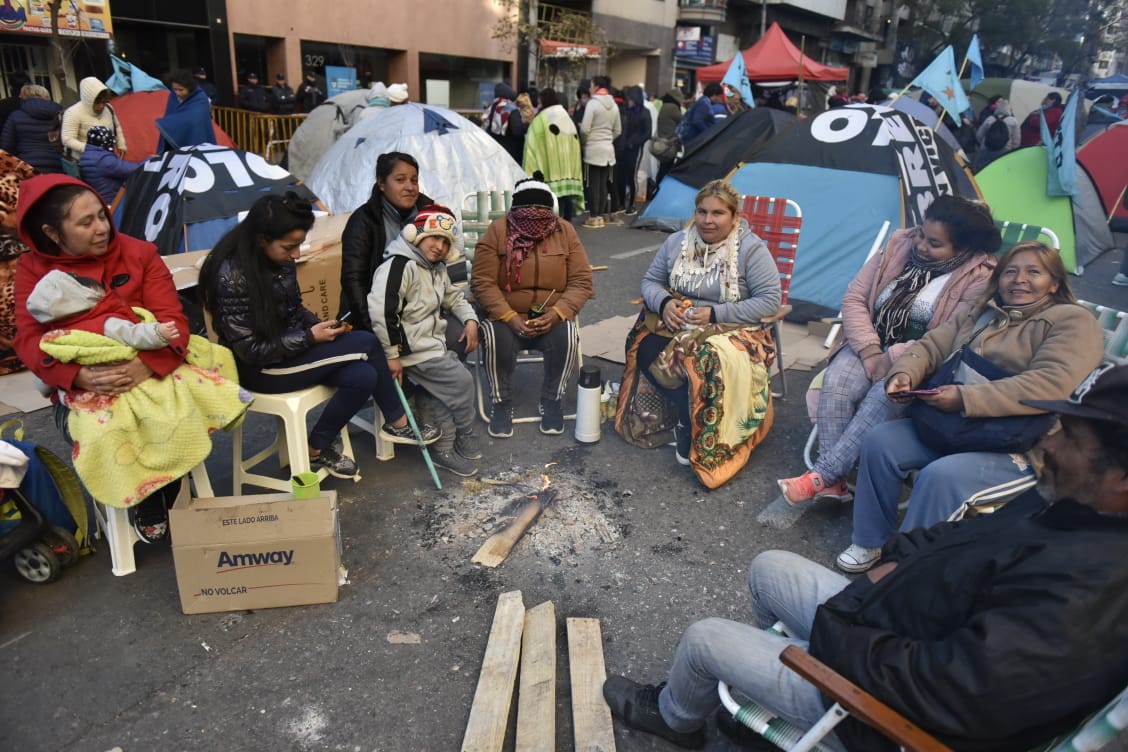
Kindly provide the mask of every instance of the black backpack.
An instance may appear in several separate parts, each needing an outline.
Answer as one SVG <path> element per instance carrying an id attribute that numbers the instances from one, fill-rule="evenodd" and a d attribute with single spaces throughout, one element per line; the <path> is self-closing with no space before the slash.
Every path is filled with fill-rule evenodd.
<path id="1" fill-rule="evenodd" d="M 994 121 L 989 127 L 985 135 L 984 145 L 987 149 L 994 150 L 999 150 L 1005 148 L 1009 140 L 1009 130 L 1005 121 L 993 115 Z"/>

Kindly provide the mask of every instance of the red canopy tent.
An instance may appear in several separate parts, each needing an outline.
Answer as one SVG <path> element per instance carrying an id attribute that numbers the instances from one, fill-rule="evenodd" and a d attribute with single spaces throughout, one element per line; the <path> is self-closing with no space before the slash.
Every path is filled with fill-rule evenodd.
<path id="1" fill-rule="evenodd" d="M 801 52 L 786 36 L 778 23 L 774 22 L 759 41 L 742 52 L 749 81 L 755 82 L 783 82 L 799 79 Z M 846 81 L 849 76 L 848 68 L 842 67 L 832 67 L 819 63 L 808 56 L 802 55 L 802 76 L 804 80 L 831 81 Z M 718 82 L 722 80 L 731 65 L 731 60 L 696 69 L 696 80 L 701 83 Z"/>

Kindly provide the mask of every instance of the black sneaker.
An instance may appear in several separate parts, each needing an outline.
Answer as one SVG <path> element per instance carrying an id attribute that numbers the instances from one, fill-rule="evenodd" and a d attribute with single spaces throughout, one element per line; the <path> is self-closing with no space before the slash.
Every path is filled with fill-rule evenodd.
<path id="1" fill-rule="evenodd" d="M 384 438 L 395 443 L 416 445 L 417 441 L 409 423 L 405 423 L 402 427 L 395 427 L 388 423 L 384 423 L 381 429 L 381 433 Z M 427 423 L 419 423 L 419 428 L 425 444 L 429 445 L 439 439 L 442 434 L 440 429 Z"/>
<path id="2" fill-rule="evenodd" d="M 560 400 L 549 400 L 541 399 L 539 406 L 539 411 L 541 416 L 540 425 L 540 431 L 545 434 L 555 435 L 564 433 L 564 419 Z"/>
<path id="3" fill-rule="evenodd" d="M 148 497 L 135 506 L 128 510 L 129 519 L 134 530 L 141 541 L 148 544 L 152 544 L 164 541 L 168 534 L 168 510 L 163 496 L 158 492 Z"/>
<path id="4" fill-rule="evenodd" d="M 678 732 L 671 728 L 662 717 L 659 708 L 658 696 L 665 683 L 657 685 L 641 685 L 624 677 L 611 676 L 603 684 L 603 695 L 613 715 L 631 728 L 644 732 L 657 735 L 682 748 L 698 749 L 704 746 L 705 740 L 703 729 L 698 729 L 692 732 Z"/>
<path id="5" fill-rule="evenodd" d="M 461 477 L 471 477 L 477 474 L 478 470 L 476 466 L 469 460 L 452 451 L 453 452 L 436 452 L 432 454 L 432 462 L 437 467 L 445 469 Z"/>
<path id="6" fill-rule="evenodd" d="M 311 470 L 315 472 L 324 469 L 332 476 L 344 479 L 352 479 L 357 475 L 358 467 L 353 459 L 340 453 L 331 446 L 324 449 L 317 455 L 310 458 Z"/>
<path id="7" fill-rule="evenodd" d="M 488 432 L 491 437 L 500 438 L 507 438 L 512 437 L 513 433 L 512 404 L 511 400 L 504 400 L 493 404 L 492 409 Z"/>
<path id="8" fill-rule="evenodd" d="M 675 454 L 677 462 L 684 466 L 690 466 L 691 436 L 691 428 L 679 423 L 674 427 L 675 445 Z"/>
<path id="9" fill-rule="evenodd" d="M 465 431 L 457 432 L 453 448 L 455 453 L 468 460 L 477 460 L 483 457 L 479 440 L 472 428 Z"/>

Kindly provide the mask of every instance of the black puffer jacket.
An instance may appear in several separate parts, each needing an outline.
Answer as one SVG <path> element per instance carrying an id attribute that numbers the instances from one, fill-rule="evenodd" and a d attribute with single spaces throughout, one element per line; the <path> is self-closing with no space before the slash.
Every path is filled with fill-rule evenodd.
<path id="1" fill-rule="evenodd" d="M 62 153 L 61 142 L 51 143 L 49 133 L 61 124 L 62 107 L 53 101 L 36 98 L 24 99 L 20 108 L 9 117 L 0 134 L 0 148 L 13 154 L 42 173 L 62 173 L 61 159 Z"/>
<path id="2" fill-rule="evenodd" d="M 1032 489 L 993 515 L 916 530 L 894 537 L 884 546 L 882 562 L 896 562 L 896 568 L 874 585 L 863 575 L 817 609 L 811 633 L 809 652 L 956 750 L 968 752 L 1004 752 L 1029 749 L 1069 729 L 1109 699 L 1128 682 L 1128 562 L 1128 517 L 1102 514 L 1068 499 L 1047 506 Z M 896 747 L 860 722 L 848 718 L 835 731 L 848 749 L 872 752 Z"/>
<path id="3" fill-rule="evenodd" d="M 254 333 L 251 321 L 250 294 L 245 273 L 233 260 L 229 259 L 220 266 L 215 300 L 217 311 L 213 321 L 220 343 L 232 350 L 236 358 L 240 374 L 253 373 L 301 354 L 316 344 L 310 328 L 319 322 L 318 317 L 303 306 L 296 276 L 296 267 L 292 264 L 277 267 L 273 280 L 276 315 L 284 321 L 283 334 L 276 340 L 264 340 Z"/>
<path id="4" fill-rule="evenodd" d="M 384 259 L 387 246 L 392 239 L 386 237 L 383 210 L 383 195 L 375 185 L 368 201 L 353 212 L 342 234 L 342 252 L 340 317 L 347 312 L 352 312 L 349 322 L 356 329 L 372 331 L 367 301 L 376 267 Z M 415 204 L 416 209 L 434 203 L 430 197 L 420 193 Z"/>

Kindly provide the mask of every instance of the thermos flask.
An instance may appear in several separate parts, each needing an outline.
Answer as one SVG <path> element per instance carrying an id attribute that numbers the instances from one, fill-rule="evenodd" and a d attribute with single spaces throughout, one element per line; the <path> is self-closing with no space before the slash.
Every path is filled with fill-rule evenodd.
<path id="1" fill-rule="evenodd" d="M 575 440 L 584 443 L 591 443 L 598 442 L 601 436 L 601 407 L 602 387 L 599 367 L 586 365 L 581 368 L 578 385 L 576 418 L 575 425 Z"/>

